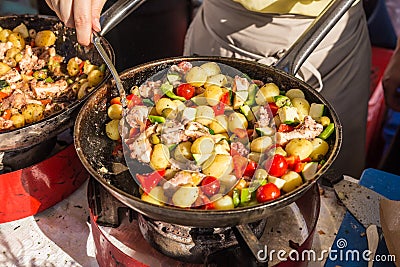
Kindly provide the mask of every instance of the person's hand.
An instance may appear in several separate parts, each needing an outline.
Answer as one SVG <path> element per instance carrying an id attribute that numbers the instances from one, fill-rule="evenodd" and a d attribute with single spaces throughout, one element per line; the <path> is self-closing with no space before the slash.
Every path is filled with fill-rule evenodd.
<path id="1" fill-rule="evenodd" d="M 79 43 L 86 46 L 90 44 L 91 40 L 91 35 L 92 31 L 100 31 L 101 29 L 99 21 L 101 11 L 106 1 L 107 0 L 46 0 L 46 2 L 50 8 L 54 11 L 62 22 L 68 27 L 72 27 L 76 28 L 77 38 Z"/>
<path id="2" fill-rule="evenodd" d="M 388 107 L 396 111 L 400 111 L 400 91 L 397 89 L 400 88 L 400 37 L 397 46 L 397 47 L 388 64 L 383 75 L 382 83 L 384 91 L 385 96 L 385 100 Z"/>

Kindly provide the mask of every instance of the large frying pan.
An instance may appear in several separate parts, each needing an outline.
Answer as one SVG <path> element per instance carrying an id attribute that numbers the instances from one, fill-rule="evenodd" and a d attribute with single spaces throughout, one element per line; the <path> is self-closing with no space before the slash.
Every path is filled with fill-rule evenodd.
<path id="1" fill-rule="evenodd" d="M 222 63 L 233 67 L 246 74 L 253 79 L 277 83 L 283 91 L 292 88 L 300 88 L 305 94 L 308 101 L 325 104 L 329 114 L 335 124 L 335 131 L 334 136 L 330 138 L 330 149 L 327 156 L 327 161 L 314 177 L 293 191 L 284 195 L 273 201 L 254 206 L 238 208 L 225 211 L 186 209 L 171 207 L 162 207 L 145 202 L 140 199 L 138 187 L 130 173 L 126 171 L 117 175 L 111 173 L 113 162 L 112 151 L 116 143 L 107 138 L 104 130 L 107 119 L 107 103 L 118 93 L 112 81 L 103 86 L 90 97 L 78 115 L 74 130 L 74 140 L 78 155 L 90 174 L 99 182 L 115 197 L 129 207 L 151 218 L 171 223 L 196 227 L 217 227 L 236 226 L 256 221 L 274 214 L 276 210 L 291 204 L 311 188 L 316 182 L 329 168 L 339 152 L 342 136 L 342 130 L 338 117 L 333 108 L 321 95 L 310 86 L 293 75 L 307 56 L 352 4 L 353 0 L 345 0 L 341 1 L 334 1 L 303 36 L 291 49 L 289 54 L 278 63 L 279 68 L 271 67 L 254 62 L 240 59 L 216 57 L 184 57 L 165 59 L 151 62 L 126 70 L 120 75 L 125 89 L 129 89 L 134 85 L 139 85 L 156 73 L 183 60 L 190 61 L 212 61 Z M 136 172 L 141 173 L 142 169 L 139 165 Z M 109 170 L 108 174 L 103 171 Z M 281 69 L 287 70 L 290 74 Z"/>
<path id="2" fill-rule="evenodd" d="M 50 139 L 68 128 L 73 126 L 74 118 L 77 114 L 77 109 L 83 102 L 87 100 L 90 95 L 89 93 L 83 99 L 75 101 L 66 108 L 46 118 L 35 123 L 29 124 L 21 128 L 8 131 L 0 132 L 0 152 L 16 150 L 30 147 Z M 67 60 L 72 57 L 78 56 L 82 59 L 89 59 L 92 63 L 100 65 L 104 62 L 94 47 L 90 48 L 84 48 L 77 43 L 76 35 L 74 30 L 69 28 L 64 27 L 62 23 L 56 17 L 39 15 L 15 15 L 11 16 L 0 17 L 0 25 L 4 28 L 13 28 L 22 23 L 26 25 L 28 29 L 34 29 L 37 31 L 50 29 L 57 33 L 56 49 L 58 54 L 62 56 Z M 115 61 L 114 53 L 110 44 L 103 38 L 103 44 L 110 58 Z M 92 91 L 93 92 L 104 84 L 104 82 Z M 107 69 L 106 77 L 110 74 Z"/>

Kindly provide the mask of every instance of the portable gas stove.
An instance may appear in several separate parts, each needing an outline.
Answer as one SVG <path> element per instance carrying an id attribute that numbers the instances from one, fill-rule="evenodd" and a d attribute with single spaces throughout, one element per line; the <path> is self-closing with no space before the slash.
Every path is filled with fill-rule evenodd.
<path id="1" fill-rule="evenodd" d="M 252 233 L 244 238 L 237 234 L 236 228 L 196 228 L 155 221 L 140 214 L 127 207 L 112 196 L 93 177 L 88 183 L 88 197 L 92 230 L 96 251 L 96 258 L 100 266 L 259 266 L 308 266 L 306 261 L 291 261 L 287 256 L 294 251 L 300 253 L 311 248 L 312 243 L 320 208 L 320 200 L 318 186 L 313 186 L 307 193 L 294 203 L 279 211 L 273 216 L 249 225 Z M 258 260 L 250 251 L 249 247 L 259 247 Z M 277 253 L 282 250 L 286 252 L 286 258 L 282 260 L 283 252 L 277 258 Z M 267 255 L 272 256 L 266 263 Z"/>
<path id="2" fill-rule="evenodd" d="M 67 197 L 79 187 L 89 176 L 79 159 L 75 151 L 73 143 L 71 130 L 68 130 L 51 139 L 31 147 L 18 150 L 8 151 L 0 153 L 0 223 L 8 222 L 34 215 L 54 205 Z"/>

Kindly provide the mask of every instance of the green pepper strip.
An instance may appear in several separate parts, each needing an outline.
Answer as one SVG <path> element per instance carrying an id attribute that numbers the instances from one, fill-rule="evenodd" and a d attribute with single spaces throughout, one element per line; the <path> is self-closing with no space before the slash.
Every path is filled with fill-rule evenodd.
<path id="1" fill-rule="evenodd" d="M 326 140 L 334 131 L 335 127 L 334 123 L 330 123 L 321 133 L 318 137 L 324 140 Z"/>
<path id="2" fill-rule="evenodd" d="M 165 122 L 165 118 L 160 116 L 150 115 L 148 117 L 151 123 L 156 123 L 154 122 L 163 123 Z"/>

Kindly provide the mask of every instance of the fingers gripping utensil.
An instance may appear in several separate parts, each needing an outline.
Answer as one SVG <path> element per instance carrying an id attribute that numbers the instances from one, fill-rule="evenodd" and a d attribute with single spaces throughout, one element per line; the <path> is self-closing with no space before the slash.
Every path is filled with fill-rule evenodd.
<path id="1" fill-rule="evenodd" d="M 144 0 L 120 0 L 103 13 L 100 18 L 100 23 L 103 29 L 98 33 L 93 31 L 92 41 L 94 45 L 105 62 L 111 73 L 114 79 L 121 99 L 121 103 L 124 109 L 126 106 L 126 96 L 124 88 L 120 78 L 110 58 L 109 58 L 102 45 L 102 37 L 142 4 L 146 1 Z"/>

